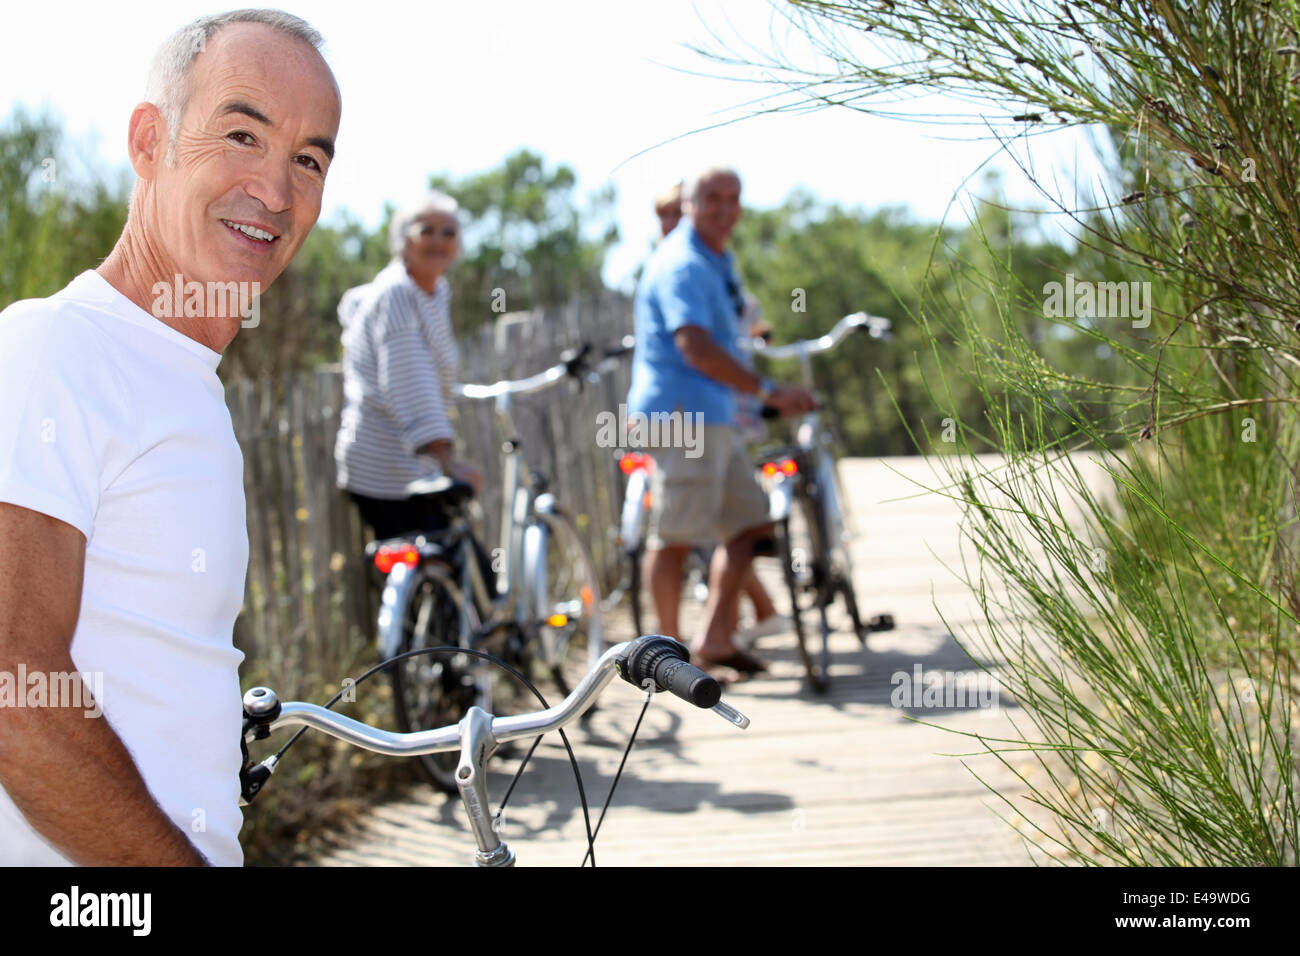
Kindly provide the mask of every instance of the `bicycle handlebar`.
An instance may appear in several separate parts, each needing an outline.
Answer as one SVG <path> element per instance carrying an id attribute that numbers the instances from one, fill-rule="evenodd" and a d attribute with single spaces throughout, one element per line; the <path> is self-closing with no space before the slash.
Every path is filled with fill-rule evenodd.
<path id="1" fill-rule="evenodd" d="M 861 312 L 842 317 L 829 332 L 819 337 L 778 346 L 769 345 L 763 338 L 745 338 L 738 341 L 741 349 L 775 359 L 797 357 L 819 353 L 831 350 L 851 331 L 861 329 L 875 339 L 886 340 L 892 337 L 892 322 L 888 319 Z"/>
<path id="2" fill-rule="evenodd" d="M 671 692 L 696 706 L 711 709 L 742 729 L 749 726 L 749 719 L 721 700 L 718 682 L 685 661 L 686 648 L 671 637 L 648 635 L 611 647 L 564 700 L 545 710 L 491 719 L 491 735 L 499 742 L 541 735 L 565 726 L 582 716 L 616 675 L 640 688 Z M 408 733 L 385 731 L 314 704 L 299 702 L 280 703 L 271 689 L 257 686 L 244 695 L 245 739 L 259 738 L 279 729 L 296 726 L 311 727 L 353 745 L 391 756 L 412 756 L 460 749 L 459 725 Z"/>
<path id="3" fill-rule="evenodd" d="M 604 358 L 608 359 L 619 358 L 626 354 L 633 352 L 635 348 L 635 335 L 629 334 L 623 337 L 617 346 L 608 346 L 603 351 Z"/>
<path id="4" fill-rule="evenodd" d="M 862 329 L 873 338 L 884 340 L 891 338 L 892 323 L 889 319 L 860 312 L 843 317 L 828 333 L 817 338 L 776 346 L 769 345 L 762 337 L 739 339 L 740 349 L 776 359 L 815 354 L 833 349 L 851 330 Z M 580 373 L 588 369 L 588 360 L 591 347 L 588 342 L 578 348 L 567 351 L 558 363 L 543 371 L 519 380 L 504 380 L 491 384 L 457 384 L 452 387 L 455 395 L 470 399 L 490 399 L 513 394 L 526 394 L 541 391 L 566 377 L 580 378 Z M 606 371 L 611 361 L 634 351 L 635 339 L 629 334 L 616 346 L 603 348 L 602 360 L 596 367 L 597 372 Z"/>
<path id="5" fill-rule="evenodd" d="M 535 393 L 541 391 L 567 376 L 581 384 L 584 372 L 593 372 L 598 375 L 612 367 L 612 361 L 632 351 L 634 347 L 634 337 L 629 335 L 623 338 L 619 346 L 604 348 L 601 361 L 593 368 L 590 363 L 592 348 L 590 343 L 584 343 L 561 354 L 561 360 L 550 368 L 521 380 L 502 380 L 490 385 L 478 384 L 457 384 L 453 386 L 453 393 L 461 397 L 477 400 L 499 398 L 506 395 Z"/>
<path id="6" fill-rule="evenodd" d="M 453 392 L 459 396 L 471 399 L 489 399 L 508 394 L 523 394 L 541 391 L 569 374 L 567 363 L 561 362 L 541 372 L 520 380 L 502 380 L 490 385 L 474 384 L 458 384 L 453 387 Z"/>
<path id="7" fill-rule="evenodd" d="M 561 354 L 561 360 L 550 368 L 520 380 L 502 380 L 490 385 L 478 384 L 456 384 L 452 388 L 454 394 L 471 399 L 490 399 L 512 394 L 526 394 L 541 391 L 565 377 L 576 377 L 585 366 L 591 347 L 589 343 L 584 343 L 578 347 L 567 350 Z"/>

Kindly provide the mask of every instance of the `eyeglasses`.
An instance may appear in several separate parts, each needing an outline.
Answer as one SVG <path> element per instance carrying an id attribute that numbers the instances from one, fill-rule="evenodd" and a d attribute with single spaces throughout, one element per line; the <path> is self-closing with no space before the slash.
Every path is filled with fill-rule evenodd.
<path id="1" fill-rule="evenodd" d="M 440 228 L 427 224 L 420 225 L 412 224 L 409 228 L 407 233 L 408 237 L 429 238 L 439 233 L 444 239 L 456 239 L 459 229 L 454 226 L 447 226 Z"/>

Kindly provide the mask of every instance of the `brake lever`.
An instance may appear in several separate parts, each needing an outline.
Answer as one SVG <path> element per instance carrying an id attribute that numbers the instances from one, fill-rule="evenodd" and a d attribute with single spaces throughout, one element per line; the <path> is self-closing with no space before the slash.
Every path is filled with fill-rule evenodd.
<path id="1" fill-rule="evenodd" d="M 710 709 L 741 729 L 747 729 L 751 722 L 749 718 L 722 700 L 720 700 Z"/>

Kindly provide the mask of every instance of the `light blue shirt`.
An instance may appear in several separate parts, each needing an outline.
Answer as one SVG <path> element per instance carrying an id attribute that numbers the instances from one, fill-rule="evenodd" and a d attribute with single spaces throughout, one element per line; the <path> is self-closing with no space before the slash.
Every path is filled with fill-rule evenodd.
<path id="1" fill-rule="evenodd" d="M 650 256 L 635 301 L 635 328 L 636 346 L 627 405 L 629 412 L 667 412 L 702 413 L 704 424 L 736 424 L 736 397 L 733 390 L 690 367 L 673 340 L 674 331 L 688 325 L 700 327 L 739 361 L 740 355 L 736 342 L 740 289 L 730 253 L 716 253 L 702 241 L 685 217 Z"/>

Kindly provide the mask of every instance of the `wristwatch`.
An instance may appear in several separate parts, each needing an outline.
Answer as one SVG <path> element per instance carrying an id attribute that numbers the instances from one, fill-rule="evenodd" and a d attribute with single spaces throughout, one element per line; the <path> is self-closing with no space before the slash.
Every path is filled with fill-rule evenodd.
<path id="1" fill-rule="evenodd" d="M 767 405 L 774 390 L 774 387 L 770 380 L 763 378 L 760 382 L 756 396 L 761 405 Z"/>

